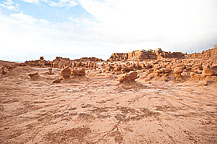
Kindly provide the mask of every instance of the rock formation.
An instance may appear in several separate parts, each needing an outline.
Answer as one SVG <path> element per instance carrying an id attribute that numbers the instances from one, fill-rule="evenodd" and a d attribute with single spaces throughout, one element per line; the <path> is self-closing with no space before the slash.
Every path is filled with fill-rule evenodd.
<path id="1" fill-rule="evenodd" d="M 63 80 L 60 78 L 56 79 L 51 83 L 59 83 Z"/>
<path id="2" fill-rule="evenodd" d="M 49 71 L 47 74 L 52 75 L 52 68 L 58 68 L 63 70 L 60 73 L 63 79 L 67 79 L 73 76 L 85 76 L 85 70 L 91 71 L 95 70 L 101 73 L 108 73 L 116 75 L 125 74 L 118 80 L 121 82 L 133 80 L 135 78 L 130 71 L 135 71 L 139 75 L 141 79 L 148 80 L 178 81 L 195 80 L 202 80 L 215 81 L 217 78 L 217 45 L 215 45 L 213 49 L 206 50 L 201 53 L 193 54 L 184 54 L 180 52 L 166 52 L 159 48 L 155 50 L 136 50 L 131 52 L 125 53 L 113 53 L 110 58 L 104 62 L 100 59 L 93 57 L 84 57 L 79 59 L 71 60 L 69 58 L 57 57 L 52 61 L 47 61 L 41 56 L 39 60 L 27 61 L 25 63 L 15 64 L 18 66 L 26 66 L 47 67 Z M 9 65 L 3 65 L 0 70 L 1 74 L 1 77 L 7 76 L 9 72 L 14 67 Z M 31 79 L 35 79 L 34 74 L 30 74 Z"/>
<path id="3" fill-rule="evenodd" d="M 24 66 L 28 65 L 32 67 L 48 67 L 59 68 L 63 68 L 67 66 L 72 68 L 76 67 L 75 68 L 81 67 L 86 68 L 97 69 L 97 65 L 96 62 L 102 62 L 103 60 L 99 58 L 93 57 L 85 57 L 78 59 L 70 60 L 69 58 L 57 57 L 52 61 L 50 61 L 44 60 L 44 58 L 42 55 L 39 60 L 24 61 L 26 62 L 24 63 L 20 63 L 19 66 Z M 88 68 L 87 62 L 91 62 L 92 65 L 89 67 Z"/>
<path id="4" fill-rule="evenodd" d="M 89 61 L 94 62 L 100 62 L 104 61 L 100 58 L 92 57 L 83 57 L 79 59 L 75 59 L 71 61 L 83 62 L 87 62 Z"/>
<path id="5" fill-rule="evenodd" d="M 71 75 L 71 70 L 68 66 L 64 68 L 60 73 L 60 75 L 61 75 L 63 79 L 69 79 Z"/>
<path id="6" fill-rule="evenodd" d="M 35 80 L 39 79 L 40 76 L 39 76 L 38 72 L 31 72 L 33 73 L 28 73 L 28 77 L 29 76 L 31 80 Z"/>
<path id="7" fill-rule="evenodd" d="M 192 59 L 212 59 L 217 60 L 217 45 L 215 45 L 214 48 L 210 49 L 207 50 L 202 52 L 203 53 L 195 53 L 189 54 L 188 53 L 187 58 Z"/>
<path id="8" fill-rule="evenodd" d="M 155 50 L 136 50 L 131 52 L 125 53 L 113 53 L 109 59 L 107 60 L 111 62 L 116 61 L 141 61 L 149 59 L 153 59 L 170 58 L 175 58 L 180 59 L 185 58 L 185 54 L 184 54 L 180 52 L 172 52 L 174 53 L 168 52 L 166 52 L 162 51 L 159 47 L 158 49 L 154 51 Z"/>
<path id="9" fill-rule="evenodd" d="M 52 67 L 57 68 L 63 68 L 67 66 L 70 67 L 72 66 L 72 63 L 70 59 L 68 58 L 56 57 L 52 62 Z"/>
<path id="10" fill-rule="evenodd" d="M 81 68 L 83 69 L 78 69 L 72 70 L 71 75 L 76 76 L 85 76 L 85 69 Z"/>
<path id="11" fill-rule="evenodd" d="M 117 61 L 124 61 L 128 60 L 128 54 L 126 53 L 113 53 L 109 59 L 110 62 Z"/>
<path id="12" fill-rule="evenodd" d="M 49 67 L 48 70 L 48 74 L 51 75 L 53 74 L 52 69 L 52 67 Z"/>
<path id="13" fill-rule="evenodd" d="M 127 82 L 131 82 L 136 81 L 134 80 L 138 78 L 137 73 L 138 72 L 132 71 L 130 72 L 125 74 L 121 76 L 118 80 L 120 83 Z"/>

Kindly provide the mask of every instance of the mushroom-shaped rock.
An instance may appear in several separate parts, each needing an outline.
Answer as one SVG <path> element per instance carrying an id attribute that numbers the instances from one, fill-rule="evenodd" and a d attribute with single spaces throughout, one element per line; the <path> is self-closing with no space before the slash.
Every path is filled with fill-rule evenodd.
<path id="1" fill-rule="evenodd" d="M 52 67 L 51 67 L 49 68 L 48 69 L 48 74 L 51 75 L 53 74 L 52 69 Z"/>
<path id="2" fill-rule="evenodd" d="M 1 69 L 0 70 L 2 75 L 6 74 L 7 73 L 5 69 L 5 67 L 1 67 Z"/>
<path id="3" fill-rule="evenodd" d="M 176 79 L 180 79 L 182 77 L 181 73 L 183 72 L 183 68 L 179 67 L 176 67 L 174 70 L 174 74 Z"/>
<path id="4" fill-rule="evenodd" d="M 65 67 L 60 73 L 60 75 L 61 75 L 63 79 L 67 79 L 70 78 L 71 72 L 70 68 L 69 67 Z"/>
<path id="5" fill-rule="evenodd" d="M 85 76 L 85 69 L 75 69 L 77 70 L 72 70 L 71 74 L 74 76 Z"/>
<path id="6" fill-rule="evenodd" d="M 134 80 L 138 78 L 137 73 L 138 72 L 132 71 L 128 73 L 121 76 L 118 80 L 120 83 L 134 81 L 136 81 Z"/>

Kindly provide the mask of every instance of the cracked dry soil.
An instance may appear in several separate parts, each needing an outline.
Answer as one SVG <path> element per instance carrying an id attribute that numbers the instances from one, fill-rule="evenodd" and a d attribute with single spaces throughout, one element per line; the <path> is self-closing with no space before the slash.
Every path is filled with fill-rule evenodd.
<path id="1" fill-rule="evenodd" d="M 29 144 L 36 143 L 46 144 L 50 143 L 55 144 L 63 143 L 78 144 L 110 144 L 114 143 L 133 144 L 149 144 L 162 143 L 177 144 L 181 143 L 190 144 L 196 143 L 205 144 L 217 144 L 217 86 L 215 83 L 209 86 L 197 86 L 197 84 L 192 82 L 179 83 L 169 82 L 146 82 L 138 81 L 134 83 L 123 84 L 119 84 L 114 75 L 96 73 L 85 78 L 78 79 L 74 79 L 57 84 L 52 84 L 51 80 L 58 76 L 59 69 L 54 69 L 55 75 L 51 76 L 45 74 L 46 70 L 42 69 L 34 69 L 39 72 L 41 76 L 40 80 L 32 81 L 27 78 L 26 71 L 19 70 L 19 72 L 0 79 L 0 144 L 17 143 L 25 143 Z"/>

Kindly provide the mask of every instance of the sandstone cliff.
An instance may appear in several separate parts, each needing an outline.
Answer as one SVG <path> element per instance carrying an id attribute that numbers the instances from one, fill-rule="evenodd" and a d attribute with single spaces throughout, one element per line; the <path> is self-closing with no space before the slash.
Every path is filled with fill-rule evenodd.
<path id="1" fill-rule="evenodd" d="M 142 61 L 148 59 L 153 59 L 170 58 L 176 58 L 180 59 L 185 58 L 185 54 L 184 54 L 180 52 L 172 52 L 174 53 L 168 52 L 163 51 L 159 48 L 155 50 L 136 50 L 131 52 L 125 53 L 113 53 L 109 59 L 108 61 L 112 62 L 113 61 Z"/>

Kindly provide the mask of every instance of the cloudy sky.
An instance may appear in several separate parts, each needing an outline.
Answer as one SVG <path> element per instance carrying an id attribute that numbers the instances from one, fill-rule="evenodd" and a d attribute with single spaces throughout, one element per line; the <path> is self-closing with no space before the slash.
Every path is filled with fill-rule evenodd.
<path id="1" fill-rule="evenodd" d="M 94 56 L 106 59 L 114 52 L 126 52 L 138 49 L 152 49 L 161 48 L 166 51 L 199 52 L 213 47 L 217 42 L 217 0 L 0 0 L 0 59 L 16 61 L 21 61 L 33 59 L 37 59 L 42 55 L 47 59 L 53 59 L 57 56 L 69 57 L 70 59 L 86 56 Z"/>

